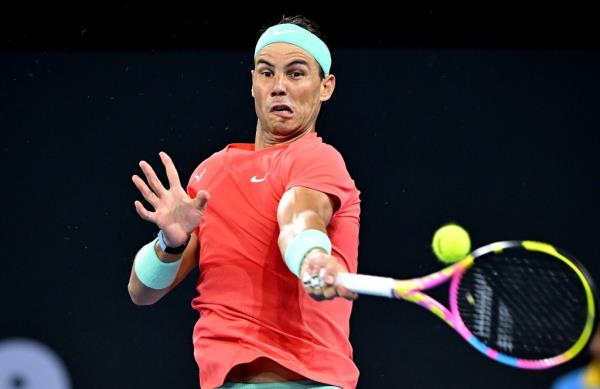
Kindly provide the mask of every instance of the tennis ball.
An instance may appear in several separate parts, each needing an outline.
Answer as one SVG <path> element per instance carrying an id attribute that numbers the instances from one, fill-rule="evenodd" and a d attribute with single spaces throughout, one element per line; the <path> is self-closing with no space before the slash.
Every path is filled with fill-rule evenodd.
<path id="1" fill-rule="evenodd" d="M 463 258 L 469 254 L 471 246 L 470 239 L 468 232 L 460 226 L 455 224 L 447 224 L 438 229 L 433 236 L 432 245 L 433 252 L 440 261 L 446 263 L 453 263 Z"/>

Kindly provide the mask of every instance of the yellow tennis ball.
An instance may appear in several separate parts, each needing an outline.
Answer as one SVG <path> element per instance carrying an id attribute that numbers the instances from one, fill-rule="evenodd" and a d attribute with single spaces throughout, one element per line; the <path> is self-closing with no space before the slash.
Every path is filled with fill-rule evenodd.
<path id="1" fill-rule="evenodd" d="M 447 224 L 436 231 L 433 237 L 432 244 L 432 248 L 437 258 L 444 263 L 453 263 L 465 257 L 469 254 L 471 247 L 470 237 L 467 231 L 459 225 L 453 224 Z"/>

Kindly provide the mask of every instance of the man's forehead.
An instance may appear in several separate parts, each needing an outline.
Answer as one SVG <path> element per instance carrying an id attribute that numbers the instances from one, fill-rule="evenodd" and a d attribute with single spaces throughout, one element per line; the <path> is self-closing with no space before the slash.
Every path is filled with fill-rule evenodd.
<path id="1" fill-rule="evenodd" d="M 301 48 L 295 45 L 287 43 L 273 43 L 263 48 L 256 57 L 255 61 L 257 64 L 259 60 L 263 59 L 274 65 L 278 64 L 280 65 L 284 65 L 295 60 L 303 60 L 312 66 L 317 66 L 316 60 L 307 52 Z"/>

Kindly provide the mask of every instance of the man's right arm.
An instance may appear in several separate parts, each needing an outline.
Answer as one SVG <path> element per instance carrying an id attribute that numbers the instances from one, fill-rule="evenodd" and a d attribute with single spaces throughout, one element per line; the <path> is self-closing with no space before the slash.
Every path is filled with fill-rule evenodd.
<path id="1" fill-rule="evenodd" d="M 198 240 L 196 234 L 192 234 L 189 242 L 183 254 L 183 259 L 176 276 L 175 279 L 169 287 L 162 289 L 154 289 L 147 286 L 139 280 L 135 272 L 135 263 L 132 267 L 128 288 L 129 294 L 134 304 L 139 305 L 152 305 L 158 301 L 178 284 L 196 267 L 198 262 L 199 248 Z M 166 263 L 177 261 L 181 256 L 163 252 L 159 244 L 156 243 L 154 248 L 159 259 Z"/>

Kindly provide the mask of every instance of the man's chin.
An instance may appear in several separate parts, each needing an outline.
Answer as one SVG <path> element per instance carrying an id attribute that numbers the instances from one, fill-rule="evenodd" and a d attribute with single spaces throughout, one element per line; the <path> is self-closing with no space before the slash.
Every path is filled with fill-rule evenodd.
<path id="1" fill-rule="evenodd" d="M 297 127 L 293 126 L 285 126 L 277 125 L 279 126 L 274 126 L 272 130 L 273 135 L 285 137 L 293 134 L 298 132 L 299 130 Z"/>

